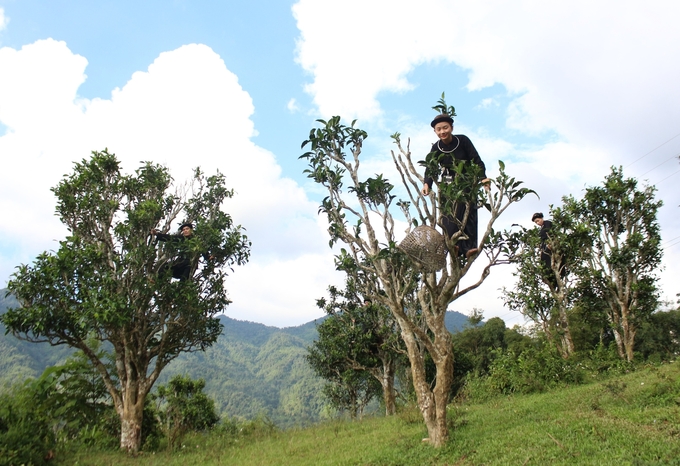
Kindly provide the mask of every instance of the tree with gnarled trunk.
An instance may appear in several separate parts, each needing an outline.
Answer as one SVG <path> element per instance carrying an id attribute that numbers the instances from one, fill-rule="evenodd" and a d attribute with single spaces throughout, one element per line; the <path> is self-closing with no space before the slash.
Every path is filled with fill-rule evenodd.
<path id="1" fill-rule="evenodd" d="M 657 274 L 662 255 L 660 229 L 657 219 L 657 213 L 663 202 L 655 200 L 655 187 L 649 186 L 639 189 L 634 178 L 624 178 L 622 168 L 613 167 L 601 186 L 587 188 L 583 199 L 577 200 L 570 196 L 564 198 L 564 208 L 574 219 L 591 229 L 592 247 L 587 251 L 581 273 L 584 302 L 590 297 L 595 304 L 606 302 L 606 314 L 615 339 L 620 357 L 632 362 L 634 355 L 634 345 L 636 332 L 644 320 L 656 310 L 658 303 Z"/>
<path id="2" fill-rule="evenodd" d="M 322 127 L 313 129 L 302 147 L 310 146 L 310 150 L 300 157 L 308 160 L 309 168 L 304 172 L 317 183 L 325 187 L 328 195 L 322 202 L 319 210 L 327 215 L 329 223 L 330 245 L 340 241 L 346 245 L 337 259 L 338 268 L 351 275 L 362 273 L 374 278 L 363 283 L 362 296 L 389 309 L 398 325 L 405 344 L 418 404 L 428 431 L 428 442 L 436 448 L 444 445 L 449 435 L 446 417 L 450 391 L 453 379 L 453 352 L 451 335 L 445 326 L 445 314 L 450 303 L 480 286 L 489 274 L 492 266 L 507 261 L 517 243 L 516 234 L 495 232 L 493 225 L 506 208 L 533 191 L 520 187 L 521 183 L 505 174 L 504 164 L 500 162 L 500 175 L 490 183 L 495 187 L 483 197 L 485 206 L 490 212 L 490 218 L 481 239 L 482 252 L 467 259 L 456 254 L 455 242 L 464 237 L 463 226 L 476 195 L 483 195 L 479 172 L 456 167 L 458 174 L 450 184 L 439 184 L 439 191 L 444 190 L 447 201 L 442 206 L 443 196 L 432 191 L 426 198 L 420 191 L 424 179 L 412 162 L 409 143 L 404 146 L 398 133 L 392 136 L 398 148 L 391 154 L 409 199 L 396 202 L 411 228 L 416 225 L 441 226 L 442 214 L 450 215 L 460 203 L 465 203 L 466 211 L 459 230 L 445 241 L 449 253 L 446 266 L 438 272 L 427 272 L 397 246 L 394 232 L 395 220 L 390 210 L 396 196 L 392 193 L 393 185 L 381 175 L 361 180 L 359 173 L 361 149 L 367 133 L 355 127 L 342 125 L 338 116 L 319 121 Z M 486 255 L 487 262 L 478 277 L 464 287 L 460 281 L 471 269 L 473 262 Z M 436 371 L 433 385 L 426 377 L 426 352 L 432 358 Z M 344 199 L 342 190 L 347 181 L 351 202 Z"/>
<path id="3" fill-rule="evenodd" d="M 0 320 L 15 336 L 29 341 L 71 346 L 82 351 L 99 372 L 121 420 L 121 448 L 134 453 L 140 448 L 144 401 L 164 367 L 181 353 L 202 350 L 214 343 L 223 329 L 216 316 L 229 304 L 224 283 L 227 268 L 247 262 L 250 245 L 242 231 L 221 208 L 223 201 L 234 193 L 224 187 L 224 177 L 220 174 L 207 177 L 197 168 L 190 183 L 171 192 L 172 180 L 167 168 L 146 162 L 132 175 L 123 174 L 116 156 L 105 150 L 75 165 L 74 172 L 63 179 L 53 190 L 58 200 L 56 212 L 70 233 L 54 253 L 41 253 L 31 266 L 21 265 L 8 283 L 8 291 L 18 299 L 21 307 L 9 310 Z M 160 247 L 153 242 L 149 230 L 157 228 L 165 232 L 180 221 L 195 223 L 195 235 L 187 240 L 166 242 Z M 179 255 L 193 258 L 191 279 L 177 281 L 171 278 L 166 263 Z M 115 372 L 89 342 L 93 340 L 111 343 Z M 199 267 L 199 261 L 207 251 L 211 259 Z"/>

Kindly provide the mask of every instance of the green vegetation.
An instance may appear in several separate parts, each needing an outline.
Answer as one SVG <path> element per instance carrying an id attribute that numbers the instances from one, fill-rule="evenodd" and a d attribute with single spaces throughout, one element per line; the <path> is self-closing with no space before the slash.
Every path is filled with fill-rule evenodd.
<path id="1" fill-rule="evenodd" d="M 317 328 L 319 336 L 308 350 L 307 360 L 316 373 L 327 382 L 324 388 L 324 394 L 334 408 L 348 412 L 352 418 L 361 417 L 366 406 L 375 397 L 382 395 L 382 401 L 387 415 L 396 414 L 396 395 L 395 378 L 399 369 L 403 372 L 406 360 L 403 356 L 405 349 L 398 332 L 398 326 L 389 310 L 383 307 L 361 299 L 358 288 L 353 279 L 348 278 L 345 290 L 340 290 L 334 286 L 329 287 L 329 299 L 322 298 L 317 300 L 317 305 L 326 312 L 327 317 Z"/>
<path id="2" fill-rule="evenodd" d="M 492 225 L 509 205 L 534 192 L 506 174 L 502 161 L 498 178 L 481 180 L 481 171 L 454 164 L 457 175 L 439 186 L 437 195 L 418 189 L 423 180 L 396 132 L 393 159 L 411 199 L 396 202 L 409 224 L 430 232 L 459 204 L 468 213 L 480 197 L 491 216 L 479 249 L 459 256 L 456 242 L 464 236 L 463 229 L 441 237 L 442 260 L 427 261 L 394 242 L 393 187 L 382 175 L 360 181 L 358 160 L 366 133 L 334 117 L 310 132 L 307 174 L 329 191 L 319 211 L 328 215 L 332 245 L 340 240 L 345 246 L 336 257 L 336 268 L 346 273 L 346 289 L 329 288 L 330 296 L 316 303 L 329 314 L 321 322 L 284 330 L 220 317 L 228 301 L 224 287 L 225 269 L 248 260 L 250 243 L 219 205 L 233 194 L 224 187 L 224 176 L 206 177 L 197 168 L 192 188 L 182 195 L 169 193 L 172 180 L 165 168 L 146 162 L 133 177 L 121 175 L 117 158 L 106 150 L 79 164 L 55 189 L 58 213 L 70 232 L 56 252 L 40 254 L 32 266 L 20 265 L 0 300 L 0 369 L 0 465 L 59 463 L 69 464 L 680 464 L 680 362 L 680 309 L 661 311 L 655 274 L 661 255 L 655 193 L 614 168 L 601 188 L 588 188 L 582 201 L 565 195 L 563 208 L 550 208 L 554 222 L 536 220 L 542 231 L 497 232 Z M 447 309 L 450 303 L 481 285 L 494 265 L 515 263 L 515 290 L 505 290 L 506 304 L 534 322 L 534 327 L 508 329 L 499 317 L 482 323 L 483 311 L 474 308 L 462 331 L 452 334 L 455 323 Z M 478 279 L 463 289 L 458 284 L 477 258 L 487 261 Z M 165 232 L 181 216 L 196 224 L 196 237 L 186 222 L 182 237 L 157 232 L 159 222 Z M 178 281 L 171 280 L 168 262 L 184 267 Z M 376 398 L 380 398 L 386 417 L 379 417 Z M 54 352 L 46 344 L 71 348 Z M 347 205 L 341 197 L 357 197 Z M 42 345 L 26 345 L 13 337 Z"/>
<path id="3" fill-rule="evenodd" d="M 120 447 L 135 452 L 142 446 L 142 423 L 145 400 L 164 368 L 181 353 L 204 350 L 215 342 L 222 331 L 217 317 L 229 303 L 225 286 L 226 270 L 246 263 L 249 257 L 250 244 L 243 232 L 221 208 L 224 201 L 234 195 L 225 186 L 225 175 L 206 176 L 197 168 L 185 189 L 175 186 L 167 167 L 145 161 L 133 174 L 124 174 L 117 157 L 105 150 L 74 164 L 73 173 L 65 176 L 52 190 L 57 199 L 56 212 L 69 233 L 56 251 L 40 253 L 32 265 L 19 265 L 6 286 L 21 305 L 7 310 L 0 318 L 4 326 L 16 337 L 31 342 L 47 342 L 80 350 L 90 361 L 101 377 L 120 419 Z M 176 222 L 189 226 L 183 236 L 163 236 L 168 240 L 157 246 L 152 237 L 161 238 L 155 229 L 169 231 Z M 104 353 L 98 353 L 92 342 L 110 344 Z M 183 271 L 178 277 L 175 270 L 179 263 Z"/>
<path id="4" fill-rule="evenodd" d="M 160 385 L 155 393 L 151 394 L 151 399 L 156 405 L 154 410 L 156 419 L 166 438 L 169 450 L 173 450 L 189 431 L 205 431 L 214 427 L 218 423 L 219 418 L 215 410 L 214 401 L 203 393 L 205 382 L 202 378 L 195 381 L 186 376 L 177 375 L 171 379 L 167 385 Z"/>
<path id="5" fill-rule="evenodd" d="M 432 449 L 421 441 L 426 434 L 419 412 L 412 408 L 402 410 L 397 416 L 365 418 L 361 421 L 329 421 L 307 429 L 276 430 L 261 420 L 247 423 L 236 429 L 230 423 L 207 434 L 191 434 L 186 437 L 180 450 L 172 454 L 164 452 L 146 453 L 134 458 L 118 452 L 79 451 L 60 453 L 57 464 L 120 465 L 263 465 L 267 464 L 286 465 L 522 465 L 566 464 L 623 465 L 680 464 L 680 363 L 661 366 L 647 366 L 633 372 L 574 387 L 564 387 L 540 394 L 499 396 L 482 403 L 469 399 L 451 404 L 448 415 L 452 438 L 442 449 Z"/>
<path id="6" fill-rule="evenodd" d="M 637 333 L 659 306 L 658 272 L 662 255 L 660 228 L 656 217 L 663 202 L 655 199 L 655 187 L 638 185 L 638 180 L 624 177 L 622 168 L 612 167 L 601 186 L 587 187 L 581 200 L 570 195 L 563 197 L 563 207 L 550 207 L 551 221 L 536 220 L 541 227 L 541 234 L 536 229 L 523 231 L 520 236 L 522 247 L 512 260 L 517 266 L 514 274 L 517 280 L 513 289 L 504 289 L 504 298 L 507 307 L 522 314 L 536 325 L 566 359 L 579 351 L 590 350 L 598 341 L 614 341 L 621 358 L 633 362 Z"/>
<path id="7" fill-rule="evenodd" d="M 167 366 L 159 378 L 159 383 L 166 383 L 177 374 L 188 376 L 193 379 L 206 379 L 204 392 L 215 401 L 216 409 L 221 417 L 243 421 L 265 416 L 280 428 L 310 425 L 336 413 L 326 408 L 327 403 L 322 394 L 323 380 L 316 376 L 305 360 L 307 349 L 317 337 L 316 321 L 299 326 L 280 329 L 253 322 L 238 321 L 225 316 L 219 316 L 223 331 L 213 346 L 201 352 L 180 355 Z M 9 384 L 40 376 L 44 370 L 56 364 L 64 364 L 72 351 L 65 347 L 53 347 L 44 343 L 37 344 L 20 341 L 11 335 L 6 335 L 0 323 L 0 348 L 12 349 L 0 352 L 0 390 L 7 390 Z M 468 317 L 456 312 L 448 312 L 446 318 L 447 326 L 452 332 L 462 328 Z M 0 290 L 0 315 L 12 302 L 11 296 L 5 297 L 6 290 Z"/>
<path id="8" fill-rule="evenodd" d="M 342 123 L 339 115 L 326 120 L 317 120 L 319 127 L 312 129 L 301 147 L 308 150 L 299 157 L 308 163 L 304 173 L 324 190 L 325 195 L 318 212 L 325 215 L 329 225 L 330 245 L 340 242 L 343 246 L 335 259 L 336 269 L 345 273 L 363 302 L 368 301 L 391 313 L 410 364 L 410 381 L 432 445 L 438 448 L 446 443 L 449 431 L 446 420 L 447 405 L 453 383 L 454 357 L 451 335 L 445 324 L 446 311 L 451 303 L 480 286 L 489 275 L 491 267 L 509 262 L 519 245 L 517 233 L 497 230 L 496 222 L 508 207 L 534 192 L 506 172 L 504 163 L 499 160 L 499 175 L 492 180 L 485 177 L 484 166 L 473 147 L 460 157 L 433 151 L 422 161 L 414 164 L 408 142 L 403 146 L 399 132 L 391 136 L 397 149 L 390 152 L 406 198 L 397 199 L 395 186 L 381 174 L 366 178 L 360 171 L 360 157 L 367 133 L 356 126 L 356 119 L 348 126 Z M 458 248 L 458 240 L 471 239 L 465 231 L 469 216 L 475 216 L 479 201 L 491 213 L 483 232 L 468 253 Z M 409 253 L 395 235 L 395 212 L 407 221 L 410 237 L 420 237 L 419 231 L 425 231 L 435 239 Z M 437 184 L 437 191 L 421 190 L 423 178 L 416 165 L 423 165 L 431 176 L 438 178 L 443 165 L 456 174 Z M 438 226 L 445 230 L 445 223 L 458 215 L 455 228 L 441 236 L 433 230 Z M 443 94 L 434 110 L 454 115 L 454 108 L 447 105 Z M 364 380 L 369 379 L 345 372 L 339 379 Z M 460 287 L 463 276 L 468 283 Z M 478 260 L 481 267 L 471 267 Z"/>

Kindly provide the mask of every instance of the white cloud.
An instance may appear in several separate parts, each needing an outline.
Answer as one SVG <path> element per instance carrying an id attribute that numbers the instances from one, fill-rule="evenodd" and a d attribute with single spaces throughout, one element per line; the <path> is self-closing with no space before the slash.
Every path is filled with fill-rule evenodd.
<path id="1" fill-rule="evenodd" d="M 638 176 L 680 149 L 677 140 L 631 167 L 632 162 L 677 134 L 680 117 L 680 66 L 680 30 L 675 23 L 680 14 L 680 3 L 657 0 L 642 4 L 633 0 L 595 2 L 578 0 L 563 4 L 536 0 L 474 2 L 431 0 L 412 2 L 405 0 L 325 2 L 318 0 L 301 0 L 292 8 L 300 33 L 297 46 L 297 61 L 312 76 L 307 88 L 322 115 L 340 114 L 370 121 L 381 120 L 380 98 L 386 93 L 405 93 L 420 83 L 409 81 L 409 73 L 423 63 L 451 62 L 469 72 L 468 91 L 474 91 L 500 83 L 512 99 L 507 112 L 507 129 L 535 136 L 550 134 L 553 140 L 531 149 L 462 127 L 472 139 L 489 168 L 496 167 L 495 160 L 504 159 L 510 173 L 540 193 L 541 200 L 531 198 L 507 213 L 506 223 L 527 223 L 532 211 L 548 211 L 548 204 L 559 204 L 562 194 L 580 195 L 585 186 L 600 183 L 611 165 L 623 165 L 626 176 Z M 658 196 L 672 206 L 663 208 L 659 217 L 664 239 L 680 236 L 677 192 L 672 182 L 660 183 Z M 676 293 L 680 250 L 667 248 L 661 285 L 668 296 Z M 416 131 L 414 153 L 428 149 L 421 131 Z"/>
<path id="2" fill-rule="evenodd" d="M 316 211 L 316 207 L 294 181 L 283 177 L 274 155 L 252 143 L 251 138 L 255 133 L 251 118 L 254 108 L 250 97 L 217 54 L 205 45 L 187 45 L 173 51 L 162 53 L 146 71 L 135 72 L 123 89 L 114 89 L 110 99 L 80 99 L 76 91 L 85 79 L 86 59 L 71 52 L 65 44 L 50 39 L 36 42 L 19 50 L 0 48 L 0 121 L 8 127 L 8 132 L 0 138 L 0 154 L 3 166 L 0 176 L 0 206 L 4 217 L 13 221 L 0 224 L 0 235 L 7 240 L 0 249 L 2 278 L 6 278 L 17 261 L 28 262 L 40 251 L 55 247 L 53 240 L 63 237 L 65 232 L 53 215 L 55 201 L 49 189 L 72 169 L 72 162 L 88 157 L 91 150 L 100 150 L 107 147 L 119 157 L 125 170 L 133 171 L 143 159 L 166 164 L 178 182 L 189 178 L 193 167 L 200 166 L 209 174 L 218 169 L 226 175 L 228 185 L 237 192 L 225 207 L 246 230 L 253 243 L 251 263 L 243 273 L 236 272 L 228 286 L 241 314 L 259 316 L 264 323 L 299 324 L 301 319 L 320 314 L 313 300 L 322 295 L 333 272 L 331 256 Z M 316 266 L 330 262 L 329 273 L 318 273 Z M 277 295 L 285 291 L 285 299 Z"/>
<path id="3" fill-rule="evenodd" d="M 315 306 L 316 299 L 326 296 L 327 287 L 332 284 L 342 287 L 343 277 L 335 269 L 332 255 L 315 255 L 303 254 L 286 261 L 275 260 L 265 263 L 253 261 L 233 274 L 228 280 L 229 297 L 233 300 L 226 314 L 235 319 L 259 322 L 281 327 L 297 325 L 311 321 L 325 314 Z"/>
<path id="4" fill-rule="evenodd" d="M 354 0 L 338 3 L 309 0 L 301 0 L 292 8 L 300 30 L 297 58 L 302 67 L 311 73 L 313 80 L 307 87 L 322 115 L 340 114 L 365 119 L 379 115 L 381 111 L 377 97 L 381 91 L 406 92 L 414 86 L 407 79 L 408 73 L 421 63 L 443 61 L 452 62 L 470 71 L 469 90 L 476 90 L 499 83 L 517 96 L 509 124 L 522 131 L 557 130 L 571 142 L 607 142 L 614 136 L 630 135 L 640 130 L 651 131 L 652 140 L 659 141 L 676 129 L 672 122 L 680 118 L 680 106 L 668 104 L 680 100 L 680 62 L 671 58 L 680 53 L 680 30 L 674 26 L 680 11 L 680 4 L 660 1 L 643 4 L 631 0 L 598 2 L 578 1 L 562 4 L 532 0 L 483 2 L 458 2 L 441 0 L 373 2 Z M 451 18 L 449 28 L 442 18 Z"/>
<path id="5" fill-rule="evenodd" d="M 295 98 L 291 98 L 288 102 L 287 105 L 287 109 L 292 113 L 298 112 L 300 109 Z"/>
<path id="6" fill-rule="evenodd" d="M 498 107 L 501 105 L 500 104 L 496 99 L 492 98 L 485 98 L 481 100 L 479 104 L 475 109 L 485 109 L 491 107 Z"/>
<path id="7" fill-rule="evenodd" d="M 357 116 L 366 119 L 379 115 L 381 110 L 376 96 L 379 91 L 404 92 L 413 88 L 405 77 L 415 64 L 422 63 L 437 55 L 427 52 L 433 33 L 418 34 L 419 30 L 431 28 L 431 10 L 427 6 L 433 2 L 410 2 L 406 0 L 387 2 L 364 2 L 353 0 L 346 2 L 327 2 L 312 0 L 301 0 L 292 7 L 300 32 L 297 47 L 297 60 L 304 69 L 312 73 L 314 81 L 305 88 L 312 96 L 322 115 L 340 114 L 350 118 Z"/>

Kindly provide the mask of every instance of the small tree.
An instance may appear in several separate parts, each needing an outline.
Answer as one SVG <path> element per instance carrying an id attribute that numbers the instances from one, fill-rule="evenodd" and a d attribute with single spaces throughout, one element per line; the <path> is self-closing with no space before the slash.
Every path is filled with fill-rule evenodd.
<path id="1" fill-rule="evenodd" d="M 66 436 L 76 436 L 88 427 L 94 427 L 104 419 L 109 418 L 108 413 L 113 414 L 113 408 L 111 398 L 98 370 L 93 366 L 89 358 L 81 351 L 76 351 L 63 365 L 48 367 L 40 378 L 52 377 L 54 381 L 54 389 L 51 395 L 46 401 L 44 408 L 48 411 L 59 425 Z M 101 342 L 92 338 L 87 343 L 95 353 L 100 361 L 104 361 L 110 372 L 115 371 L 108 354 L 101 349 Z"/>
<path id="2" fill-rule="evenodd" d="M 23 305 L 2 315 L 2 322 L 15 336 L 29 341 L 71 346 L 82 351 L 99 372 L 121 420 L 120 448 L 135 452 L 140 448 L 142 419 L 145 398 L 165 366 L 182 352 L 202 350 L 214 343 L 222 330 L 217 316 L 229 303 L 224 285 L 227 268 L 248 261 L 249 243 L 241 230 L 221 208 L 223 201 L 234 193 L 224 187 L 224 175 L 206 176 L 197 168 L 190 184 L 171 192 L 172 180 L 167 168 L 146 162 L 132 175 L 123 174 L 116 156 L 105 150 L 75 165 L 74 172 L 63 179 L 53 190 L 57 198 L 57 213 L 70 232 L 55 253 L 41 253 L 31 266 L 21 265 L 8 284 L 8 289 Z M 195 236 L 187 241 L 166 243 L 162 253 L 151 240 L 150 230 L 157 227 L 166 232 L 179 220 L 196 223 Z M 158 273 L 169 258 L 181 254 L 193 257 L 192 278 L 175 282 L 166 274 Z M 111 370 L 89 342 L 90 338 L 111 343 L 115 370 Z M 212 258 L 198 271 L 199 259 L 207 250 Z"/>
<path id="3" fill-rule="evenodd" d="M 637 180 L 631 178 L 625 179 L 621 168 L 612 167 L 602 186 L 587 188 L 584 198 L 578 201 L 571 196 L 564 198 L 564 209 L 578 222 L 589 228 L 592 236 L 592 246 L 587 252 L 581 274 L 585 298 L 590 294 L 594 300 L 607 302 L 606 311 L 620 357 L 630 362 L 634 357 L 635 336 L 639 327 L 658 306 L 657 273 L 662 256 L 660 229 L 657 220 L 657 213 L 663 202 L 655 200 L 655 188 L 650 186 L 638 189 Z"/>
<path id="4" fill-rule="evenodd" d="M 166 436 L 169 450 L 174 449 L 188 431 L 201 431 L 212 428 L 219 420 L 213 400 L 203 393 L 205 386 L 205 379 L 193 380 L 187 376 L 176 375 L 165 385 L 159 386 L 157 392 L 151 396 L 156 405 L 156 413 L 158 421 Z"/>
<path id="5" fill-rule="evenodd" d="M 338 257 L 339 268 L 351 275 L 363 273 L 375 279 L 363 282 L 362 296 L 390 310 L 398 325 L 407 350 L 417 400 L 428 431 L 430 444 L 440 447 L 449 439 L 446 414 L 453 374 L 453 352 L 450 333 L 445 326 L 446 310 L 450 303 L 479 286 L 489 274 L 491 267 L 506 260 L 512 245 L 506 235 L 493 230 L 493 224 L 509 205 L 520 200 L 531 191 L 520 187 L 521 183 L 505 174 L 504 163 L 500 162 L 500 175 L 492 182 L 496 190 L 483 197 L 491 215 L 481 240 L 487 262 L 478 278 L 463 288 L 460 282 L 481 254 L 466 259 L 455 254 L 455 242 L 464 235 L 463 226 L 473 202 L 477 202 L 472 193 L 482 193 L 479 172 L 457 169 L 459 176 L 445 189 L 448 201 L 442 206 L 442 195 L 424 197 L 419 190 L 425 180 L 412 163 L 409 143 L 404 149 L 399 133 L 392 135 L 399 151 L 391 155 L 409 198 L 397 202 L 410 227 L 420 224 L 442 226 L 442 214 L 452 215 L 458 205 L 465 205 L 466 214 L 459 231 L 446 240 L 448 259 L 446 267 L 439 272 L 427 272 L 397 247 L 394 230 L 395 220 L 390 209 L 394 203 L 393 185 L 380 174 L 363 180 L 359 174 L 360 156 L 366 132 L 355 127 L 355 121 L 349 126 L 342 125 L 337 115 L 328 121 L 318 120 L 322 127 L 311 130 L 302 147 L 309 146 L 310 150 L 301 156 L 309 162 L 308 176 L 327 189 L 327 195 L 319 209 L 328 216 L 331 245 L 340 240 L 348 247 Z M 426 376 L 425 352 L 430 355 L 436 369 L 435 383 L 431 386 Z M 342 188 L 347 181 L 352 200 L 347 202 Z M 438 170 L 435 162 L 431 169 Z"/>
<path id="6" fill-rule="evenodd" d="M 562 357 L 566 358 L 573 354 L 575 350 L 570 324 L 571 310 L 578 297 L 578 273 L 573 273 L 580 269 L 584 250 L 591 245 L 590 229 L 579 223 L 561 208 L 550 208 L 553 225 L 548 234 L 547 246 L 550 256 L 550 269 L 541 261 L 540 240 L 537 229 L 526 230 L 521 233 L 522 249 L 514 256 L 513 261 L 517 267 L 513 274 L 518 280 L 513 290 L 503 289 L 504 302 L 510 309 L 521 313 L 540 327 L 549 341 L 553 343 Z"/>
<path id="7" fill-rule="evenodd" d="M 339 384 L 344 386 L 350 381 L 358 381 L 370 388 L 371 385 L 363 383 L 361 378 L 350 376 L 349 372 L 354 371 L 368 373 L 382 386 L 382 396 L 385 406 L 386 415 L 396 414 L 396 400 L 395 377 L 399 359 L 405 351 L 397 330 L 397 325 L 388 309 L 366 301 L 360 296 L 351 277 L 344 290 L 339 290 L 333 286 L 329 287 L 330 300 L 319 299 L 316 304 L 327 313 L 328 317 L 318 326 L 318 338 L 309 349 L 307 359 L 317 374 L 332 382 L 340 378 Z"/>

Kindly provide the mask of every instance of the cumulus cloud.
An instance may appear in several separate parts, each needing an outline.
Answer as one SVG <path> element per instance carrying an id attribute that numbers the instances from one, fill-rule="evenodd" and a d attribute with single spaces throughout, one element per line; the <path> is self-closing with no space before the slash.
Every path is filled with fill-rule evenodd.
<path id="1" fill-rule="evenodd" d="M 672 59 L 680 53 L 680 30 L 675 26 L 680 4 L 658 0 L 642 4 L 633 0 L 594 2 L 579 0 L 563 4 L 534 0 L 475 2 L 440 0 L 407 1 L 401 0 L 367 2 L 349 0 L 340 4 L 313 0 L 301 0 L 292 8 L 300 33 L 297 45 L 297 61 L 312 77 L 306 88 L 322 116 L 338 114 L 374 121 L 382 119 L 381 97 L 388 93 L 405 93 L 418 85 L 409 74 L 422 64 L 430 64 L 434 73 L 438 62 L 453 63 L 468 72 L 467 90 L 472 92 L 500 83 L 510 99 L 506 117 L 507 129 L 545 141 L 530 147 L 465 128 L 488 165 L 492 167 L 497 159 L 513 162 L 509 170 L 541 194 L 541 199 L 532 199 L 507 214 L 506 221 L 530 225 L 526 218 L 535 210 L 547 211 L 549 204 L 559 204 L 562 195 L 570 193 L 578 197 L 586 186 L 600 184 L 611 165 L 623 165 L 627 176 L 639 176 L 657 163 L 680 150 L 679 143 L 669 144 L 636 164 L 631 163 L 677 133 L 680 115 L 680 61 Z M 659 196 L 672 206 L 663 208 L 659 217 L 665 239 L 680 235 L 677 191 L 662 176 L 648 177 L 659 182 Z M 677 277 L 680 252 L 668 246 L 661 286 L 670 293 L 678 292 L 673 277 Z M 428 150 L 423 138 L 416 132 L 416 151 Z M 494 102 L 482 101 L 480 107 Z"/>
<path id="2" fill-rule="evenodd" d="M 433 55 L 427 53 L 432 33 L 420 35 L 413 28 L 426 28 L 431 21 L 429 8 L 420 2 L 399 1 L 393 2 L 323 2 L 312 0 L 302 0 L 292 7 L 300 32 L 297 47 L 297 61 L 305 69 L 311 72 L 314 80 L 305 87 L 324 116 L 338 114 L 365 119 L 379 115 L 381 109 L 375 95 L 380 91 L 403 92 L 412 89 L 412 85 L 405 77 L 414 65 L 430 59 Z"/>
<path id="3" fill-rule="evenodd" d="M 250 139 L 255 133 L 251 117 L 254 110 L 251 98 L 218 55 L 207 46 L 192 44 L 161 54 L 145 71 L 135 72 L 123 88 L 113 90 L 110 99 L 82 99 L 76 92 L 85 79 L 86 59 L 71 52 L 65 43 L 48 39 L 15 50 L 7 47 L 0 49 L 0 120 L 9 130 L 0 140 L 3 168 L 0 174 L 0 202 L 4 217 L 13 219 L 0 225 L 0 234 L 9 241 L 0 249 L 3 279 L 9 275 L 12 266 L 30 261 L 37 252 L 55 247 L 54 240 L 63 237 L 65 232 L 53 215 L 54 199 L 50 190 L 64 174 L 70 172 L 73 162 L 89 156 L 90 151 L 107 147 L 118 156 L 127 172 L 134 170 L 141 161 L 148 160 L 168 165 L 177 183 L 189 178 L 193 167 L 200 166 L 206 173 L 223 172 L 236 193 L 226 206 L 237 222 L 243 225 L 253 243 L 251 264 L 235 271 L 232 278 L 238 287 L 228 286 L 241 316 L 258 315 L 264 323 L 269 310 L 276 309 L 275 323 L 291 325 L 318 313 L 313 302 L 333 279 L 332 261 L 316 212 L 316 207 L 295 182 L 282 176 L 274 154 L 254 145 Z M 310 265 L 330 262 L 332 267 L 310 269 Z M 276 295 L 283 290 L 288 292 L 285 300 Z"/>
<path id="4" fill-rule="evenodd" d="M 382 91 L 405 92 L 415 85 L 408 80 L 408 73 L 421 63 L 442 61 L 453 62 L 469 71 L 468 89 L 477 90 L 498 83 L 517 96 L 511 124 L 523 131 L 557 130 L 569 139 L 579 139 L 584 127 L 590 127 L 589 135 L 595 137 L 606 129 L 604 136 L 609 138 L 613 125 L 621 134 L 634 129 L 653 111 L 664 113 L 658 120 L 677 121 L 680 111 L 677 106 L 663 105 L 664 100 L 679 100 L 680 90 L 674 83 L 680 78 L 680 63 L 672 58 L 680 49 L 680 31 L 673 24 L 680 11 L 680 4 L 658 1 L 643 5 L 632 0 L 599 2 L 577 1 L 564 4 L 526 0 L 515 2 L 462 2 L 441 0 L 373 2 L 349 0 L 340 4 L 310 0 L 300 0 L 293 8 L 300 33 L 297 49 L 297 58 L 301 66 L 312 74 L 313 80 L 307 87 L 323 115 L 339 114 L 371 118 L 381 113 L 377 95 Z M 654 132 L 661 135 L 673 125 L 668 123 Z"/>

